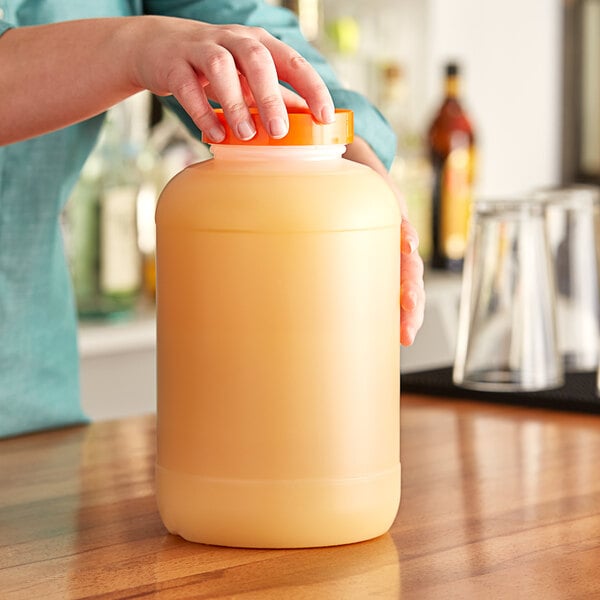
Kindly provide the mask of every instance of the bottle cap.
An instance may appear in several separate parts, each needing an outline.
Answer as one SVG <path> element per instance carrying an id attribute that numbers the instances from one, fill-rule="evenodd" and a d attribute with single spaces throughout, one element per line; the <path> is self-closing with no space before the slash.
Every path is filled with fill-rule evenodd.
<path id="1" fill-rule="evenodd" d="M 450 77 L 451 76 L 457 76 L 459 71 L 459 67 L 457 63 L 452 62 L 447 64 L 446 65 L 445 69 L 446 73 L 446 76 Z"/>
<path id="2" fill-rule="evenodd" d="M 207 133 L 203 132 L 202 139 L 206 144 L 251 146 L 290 146 L 347 144 L 353 141 L 353 111 L 345 109 L 336 109 L 334 122 L 326 124 L 316 121 L 308 109 L 289 109 L 288 113 L 289 121 L 289 131 L 285 137 L 278 139 L 270 137 L 260 119 L 257 109 L 251 107 L 250 111 L 257 133 L 252 139 L 245 141 L 239 140 L 233 133 L 225 118 L 222 109 L 215 109 L 215 113 L 226 133 L 224 140 L 215 143 Z"/>

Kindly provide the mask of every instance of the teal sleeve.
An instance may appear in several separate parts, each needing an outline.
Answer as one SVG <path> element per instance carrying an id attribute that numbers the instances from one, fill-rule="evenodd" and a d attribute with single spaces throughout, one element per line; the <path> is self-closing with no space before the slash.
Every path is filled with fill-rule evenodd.
<path id="1" fill-rule="evenodd" d="M 13 27 L 14 26 L 5 21 L 1 20 L 0 21 L 0 36 L 6 31 L 9 29 Z"/>
<path id="2" fill-rule="evenodd" d="M 308 43 L 301 33 L 295 15 L 289 10 L 271 5 L 259 0 L 145 0 L 144 5 L 144 12 L 154 14 L 183 17 L 216 24 L 240 24 L 263 27 L 276 37 L 295 49 L 310 62 L 319 73 L 329 88 L 336 107 L 352 109 L 355 115 L 355 134 L 366 140 L 388 169 L 393 160 L 396 149 L 396 138 L 392 129 L 378 110 L 363 96 L 342 86 L 332 69 L 320 53 Z M 200 134 L 189 117 L 172 97 L 164 100 L 180 117 L 195 136 Z"/>

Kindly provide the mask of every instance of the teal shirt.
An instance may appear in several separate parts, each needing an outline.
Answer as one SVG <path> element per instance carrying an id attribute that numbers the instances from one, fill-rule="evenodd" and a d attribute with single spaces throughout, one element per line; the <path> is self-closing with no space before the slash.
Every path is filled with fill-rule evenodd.
<path id="1" fill-rule="evenodd" d="M 0 148 L 0 437 L 83 422 L 87 420 L 80 406 L 79 389 L 76 312 L 58 219 L 87 157 L 94 145 L 104 117 L 100 116 L 40 137 Z M 380 113 L 363 97 L 342 87 L 325 61 L 303 38 L 292 13 L 255 0 L 45 0 L 38 2 L 27 0 L 0 0 L 4 15 L 0 23 L 0 35 L 9 28 L 82 18 L 155 14 L 184 17 L 214 23 L 238 23 L 263 27 L 296 49 L 315 66 L 328 85 L 337 107 L 351 108 L 355 113 L 355 133 L 367 141 L 386 165 L 390 165 L 395 149 L 394 135 Z M 187 115 L 172 97 L 165 101 L 195 134 L 199 133 Z"/>

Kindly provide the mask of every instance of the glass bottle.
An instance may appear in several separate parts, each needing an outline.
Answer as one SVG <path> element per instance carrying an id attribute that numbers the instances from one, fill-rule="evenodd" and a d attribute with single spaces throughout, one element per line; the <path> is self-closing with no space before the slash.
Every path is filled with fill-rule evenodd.
<path id="1" fill-rule="evenodd" d="M 472 202 L 475 164 L 475 136 L 470 120 L 459 99 L 459 66 L 454 63 L 448 63 L 445 70 L 445 96 L 442 104 L 435 116 L 428 132 L 428 148 L 434 177 L 432 201 L 432 251 L 431 264 L 433 268 L 455 271 L 461 271 L 466 247 Z"/>
<path id="2" fill-rule="evenodd" d="M 137 148 L 124 134 L 123 121 L 129 108 L 124 106 L 112 109 L 109 113 L 96 148 L 84 166 L 81 176 L 72 193 L 67 208 L 68 252 L 79 318 L 88 319 L 116 318 L 130 316 L 137 303 L 142 277 L 141 260 L 137 236 L 137 202 L 140 185 L 140 173 L 137 163 Z"/>

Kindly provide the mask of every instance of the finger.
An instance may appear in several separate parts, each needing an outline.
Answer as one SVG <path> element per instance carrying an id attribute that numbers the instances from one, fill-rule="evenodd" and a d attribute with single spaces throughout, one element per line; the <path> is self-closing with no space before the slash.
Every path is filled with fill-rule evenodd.
<path id="1" fill-rule="evenodd" d="M 280 91 L 284 102 L 287 108 L 296 108 L 307 109 L 308 106 L 305 100 L 295 92 L 280 84 Z M 241 74 L 240 80 L 244 97 L 248 106 L 256 107 L 256 103 L 245 77 Z M 204 88 L 206 94 L 209 99 L 216 101 L 216 96 L 210 85 L 206 85 Z"/>
<path id="2" fill-rule="evenodd" d="M 404 254 L 401 257 L 401 282 L 403 283 L 407 281 L 415 281 L 422 287 L 424 287 L 423 281 L 424 271 L 424 265 L 422 259 L 418 253 L 419 252 L 414 252 L 408 255 Z"/>
<path id="3" fill-rule="evenodd" d="M 283 100 L 287 108 L 298 108 L 307 109 L 308 105 L 306 101 L 299 95 L 293 91 L 284 86 L 280 86 Z"/>
<path id="4" fill-rule="evenodd" d="M 401 328 L 400 337 L 400 341 L 403 346 L 409 346 L 413 344 L 416 337 L 417 331 L 416 329 L 409 325 L 405 325 Z"/>
<path id="5" fill-rule="evenodd" d="M 182 61 L 174 66 L 170 73 L 168 81 L 168 88 L 201 131 L 205 131 L 215 143 L 221 141 L 225 138 L 225 132 L 207 99 L 205 92 L 195 71 L 188 63 Z"/>
<path id="6" fill-rule="evenodd" d="M 261 40 L 271 53 L 276 67 L 279 79 L 288 83 L 305 99 L 314 117 L 322 123 L 332 123 L 335 118 L 335 108 L 329 90 L 316 70 L 299 53 L 263 30 L 261 34 Z"/>
<path id="7" fill-rule="evenodd" d="M 414 311 L 418 307 L 420 290 L 419 286 L 413 283 L 414 282 L 410 282 L 406 285 L 402 286 L 400 300 L 402 310 L 409 311 Z"/>
<path id="8" fill-rule="evenodd" d="M 240 75 L 240 83 L 245 103 L 249 106 L 255 106 L 255 102 L 250 89 L 246 82 L 244 77 Z M 218 103 L 218 98 L 211 84 L 206 84 L 204 88 L 205 93 L 208 99 Z"/>
<path id="9" fill-rule="evenodd" d="M 280 93 L 285 106 L 288 108 L 296 108 L 307 109 L 308 105 L 304 99 L 293 91 L 278 83 Z M 245 76 L 240 73 L 240 81 L 242 85 L 243 94 L 247 104 L 256 108 L 257 104 L 255 98 Z"/>
<path id="10" fill-rule="evenodd" d="M 407 219 L 403 218 L 401 228 L 401 252 L 405 255 L 409 255 L 416 251 L 419 245 L 419 239 L 417 231 L 411 223 Z"/>
<path id="11" fill-rule="evenodd" d="M 220 45 L 214 44 L 199 58 L 199 65 L 211 88 L 211 92 L 222 108 L 225 117 L 235 136 L 242 141 L 250 140 L 256 133 L 256 129 L 245 100 L 236 63 L 232 54 L 228 49 Z"/>
<path id="12" fill-rule="evenodd" d="M 418 331 L 422 325 L 424 317 L 425 297 L 425 292 L 423 288 L 415 283 L 403 286 L 401 294 L 401 323 L 400 336 L 402 345 L 408 345 L 412 344 Z"/>
<path id="13" fill-rule="evenodd" d="M 257 105 L 256 104 L 252 91 L 248 82 L 244 75 L 240 73 L 239 78 L 240 83 L 244 100 L 247 106 L 253 107 Z"/>
<path id="14" fill-rule="evenodd" d="M 275 64 L 270 52 L 261 42 L 250 37 L 240 39 L 236 37 L 234 43 L 227 47 L 232 53 L 241 72 L 250 89 L 263 124 L 270 136 L 276 139 L 284 137 L 288 133 L 289 125 L 287 110 L 282 95 Z"/>

